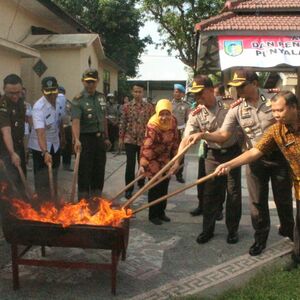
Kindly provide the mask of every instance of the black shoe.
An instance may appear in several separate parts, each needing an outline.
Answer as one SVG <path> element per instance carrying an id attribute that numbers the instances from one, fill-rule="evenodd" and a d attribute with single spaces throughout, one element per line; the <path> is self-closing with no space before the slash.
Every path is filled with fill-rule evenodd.
<path id="1" fill-rule="evenodd" d="M 219 211 L 216 217 L 216 220 L 219 221 L 223 220 L 224 216 L 223 217 L 223 212 L 221 211 Z"/>
<path id="2" fill-rule="evenodd" d="M 197 208 L 191 211 L 190 212 L 191 215 L 194 216 L 198 216 L 202 214 L 203 213 L 203 209 L 201 207 L 197 207 Z"/>
<path id="3" fill-rule="evenodd" d="M 214 235 L 213 233 L 208 233 L 202 232 L 197 238 L 196 240 L 198 242 L 196 243 L 203 244 L 209 241 Z"/>
<path id="4" fill-rule="evenodd" d="M 177 178 L 176 176 L 176 180 L 180 183 L 185 183 L 185 181 L 182 176 L 178 176 Z"/>
<path id="5" fill-rule="evenodd" d="M 283 228 L 279 227 L 278 232 L 278 234 L 284 237 L 288 237 L 291 241 L 294 241 L 293 230 L 289 231 L 285 231 L 281 229 Z"/>
<path id="6" fill-rule="evenodd" d="M 262 253 L 262 252 L 266 247 L 266 243 L 262 243 L 256 242 L 250 247 L 249 252 L 249 254 L 252 256 L 256 256 Z"/>
<path id="7" fill-rule="evenodd" d="M 232 233 L 229 233 L 227 237 L 227 243 L 230 244 L 236 244 L 239 240 L 238 233 L 236 232 Z"/>
<path id="8" fill-rule="evenodd" d="M 159 219 L 166 222 L 170 222 L 172 220 L 170 218 L 165 215 L 163 215 L 159 217 Z"/>
<path id="9" fill-rule="evenodd" d="M 132 192 L 130 191 L 126 191 L 125 193 L 125 197 L 126 199 L 130 199 L 132 196 Z"/>
<path id="10" fill-rule="evenodd" d="M 157 217 L 155 218 L 153 218 L 149 219 L 149 221 L 156 225 L 161 225 L 164 223 Z"/>

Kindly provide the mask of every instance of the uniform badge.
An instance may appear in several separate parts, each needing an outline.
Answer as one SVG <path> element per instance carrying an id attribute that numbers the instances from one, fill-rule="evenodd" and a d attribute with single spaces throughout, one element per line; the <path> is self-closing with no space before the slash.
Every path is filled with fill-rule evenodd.
<path id="1" fill-rule="evenodd" d="M 86 106 L 89 106 L 89 104 L 90 103 L 86 102 Z"/>
<path id="2" fill-rule="evenodd" d="M 244 129 L 247 134 L 251 132 L 252 130 L 252 129 L 248 127 Z"/>
<path id="3" fill-rule="evenodd" d="M 13 115 L 17 114 L 16 113 L 15 109 L 13 109 L 12 112 Z"/>
<path id="4" fill-rule="evenodd" d="M 91 119 L 92 118 L 92 114 L 88 114 L 88 118 Z"/>
<path id="5" fill-rule="evenodd" d="M 14 125 L 16 126 L 14 127 L 18 127 L 18 125 L 19 125 L 17 121 L 16 121 Z"/>
<path id="6" fill-rule="evenodd" d="M 268 101 L 267 99 L 266 106 L 269 106 L 267 107 L 271 106 L 271 100 L 269 99 Z"/>

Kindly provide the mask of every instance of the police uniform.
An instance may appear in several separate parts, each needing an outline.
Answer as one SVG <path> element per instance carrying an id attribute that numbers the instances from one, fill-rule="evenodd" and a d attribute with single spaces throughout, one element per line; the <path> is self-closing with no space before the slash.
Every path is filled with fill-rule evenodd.
<path id="1" fill-rule="evenodd" d="M 293 229 L 294 225 L 292 203 L 292 182 L 290 177 L 289 166 L 279 149 L 246 166 L 246 173 L 251 209 L 251 213 L 252 223 L 255 230 L 255 242 L 261 244 L 265 245 L 270 229 L 270 220 L 268 204 L 268 184 L 270 178 L 271 180 L 273 194 L 280 221 L 280 233 L 285 236 L 292 236 Z M 254 106 L 243 99 L 240 99 L 233 103 L 227 115 L 221 128 L 221 131 L 233 132 L 238 124 L 240 126 L 246 139 L 246 144 L 248 149 L 252 148 L 260 138 L 265 130 L 270 126 L 276 122 L 272 113 L 270 100 L 273 95 L 259 89 L 259 100 L 256 106 Z"/>
<path id="2" fill-rule="evenodd" d="M 73 99 L 72 104 L 72 120 L 76 119 L 80 119 L 80 140 L 82 149 L 79 166 L 78 181 L 78 199 L 87 198 L 93 195 L 100 195 L 103 189 L 104 181 L 106 158 L 106 149 L 104 141 L 107 139 L 105 126 L 106 110 L 106 105 L 105 96 L 101 93 L 97 91 L 93 95 L 89 95 L 84 89 L 80 94 Z"/>
<path id="3" fill-rule="evenodd" d="M 39 144 L 36 129 L 44 129 L 46 138 L 47 150 L 52 155 L 52 160 L 53 178 L 55 190 L 57 190 L 57 181 L 58 169 L 60 165 L 60 131 L 62 120 L 65 114 L 65 102 L 57 96 L 55 108 L 47 99 L 43 96 L 34 104 L 32 112 L 33 129 L 30 134 L 28 146 L 32 151 L 35 188 L 36 191 L 40 200 L 48 201 L 51 194 L 48 175 L 48 169 L 45 163 L 42 151 Z"/>
<path id="4" fill-rule="evenodd" d="M 183 99 L 179 100 L 173 99 L 172 102 L 173 109 L 172 112 L 175 117 L 177 121 L 177 128 L 179 132 L 179 137 L 181 138 L 183 134 L 186 122 L 188 118 L 189 112 L 189 105 L 182 100 Z M 176 174 L 177 179 L 180 180 L 182 177 L 183 171 L 183 167 L 179 169 Z M 181 162 L 183 165 L 184 163 L 184 157 Z"/>
<path id="5" fill-rule="evenodd" d="M 229 235 L 236 234 L 241 216 L 241 169 L 237 168 L 230 171 L 229 175 L 218 177 L 205 183 L 204 191 L 203 216 L 203 234 L 210 236 L 213 234 L 217 215 L 222 204 L 226 190 L 227 190 L 226 215 L 226 224 Z M 216 103 L 215 107 L 209 109 L 203 105 L 199 105 L 190 115 L 185 130 L 185 136 L 198 132 L 212 132 L 220 130 L 221 127 L 228 110 L 224 105 L 222 101 L 222 97 L 216 97 Z M 207 154 L 205 160 L 205 170 L 207 174 L 212 173 L 218 165 L 232 159 L 240 154 L 240 148 L 237 142 L 237 135 L 234 133 L 231 138 L 221 145 L 211 142 L 207 142 Z"/>
<path id="6" fill-rule="evenodd" d="M 24 135 L 25 121 L 26 107 L 23 99 L 21 98 L 15 103 L 10 100 L 4 95 L 0 100 L 0 128 L 7 127 L 11 127 L 11 134 L 13 142 L 14 150 L 19 156 L 21 161 L 21 167 L 26 175 L 26 165 L 24 143 Z M 24 190 L 17 168 L 11 163 L 11 159 L 6 147 L 4 143 L 2 134 L 1 133 L 0 142 L 0 157 L 3 161 L 12 182 L 14 182 L 19 191 L 21 191 L 22 196 L 24 196 Z"/>

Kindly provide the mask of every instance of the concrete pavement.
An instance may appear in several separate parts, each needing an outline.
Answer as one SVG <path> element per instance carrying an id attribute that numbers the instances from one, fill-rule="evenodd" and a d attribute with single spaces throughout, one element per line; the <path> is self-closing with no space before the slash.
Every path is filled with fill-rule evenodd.
<path id="1" fill-rule="evenodd" d="M 74 270 L 24 266 L 20 267 L 20 276 L 21 288 L 17 291 L 12 291 L 12 279 L 10 257 L 10 247 L 0 234 L 0 299 L 7 299 L 73 299 L 166 299 L 171 297 L 197 293 L 204 294 L 208 290 L 213 290 L 216 294 L 219 286 L 226 284 L 226 288 L 232 286 L 244 274 L 256 270 L 267 263 L 271 263 L 291 251 L 291 243 L 277 234 L 278 226 L 278 218 L 274 203 L 270 195 L 270 210 L 272 226 L 266 251 L 258 257 L 252 257 L 248 255 L 248 250 L 253 242 L 253 233 L 248 206 L 248 193 L 243 175 L 243 215 L 241 220 L 239 233 L 240 239 L 239 243 L 232 245 L 226 243 L 227 232 L 224 220 L 217 223 L 214 238 L 206 244 L 200 246 L 195 241 L 202 228 L 202 217 L 191 217 L 189 211 L 197 206 L 196 188 L 191 189 L 168 200 L 167 215 L 173 220 L 160 226 L 155 226 L 147 220 L 147 210 L 143 211 L 130 221 L 130 237 L 126 262 L 120 261 L 118 266 L 117 285 L 117 296 L 113 297 L 110 292 L 110 274 L 106 271 Z M 108 199 L 117 193 L 124 185 L 125 155 L 116 155 L 108 153 L 105 188 L 105 195 Z M 87 250 L 75 248 L 47 248 L 47 258 L 58 259 L 92 261 L 109 261 L 110 253 L 104 250 Z M 197 172 L 197 159 L 196 150 L 191 150 L 186 157 L 185 177 L 187 183 L 195 180 Z M 72 172 L 61 171 L 59 180 L 60 194 L 68 198 L 71 184 Z M 143 195 L 132 204 L 134 208 L 147 202 L 147 196 Z M 169 186 L 169 192 L 184 186 L 172 179 Z M 36 246 L 27 255 L 31 257 L 40 257 L 40 249 Z M 32 171 L 29 171 L 29 181 L 32 181 Z"/>

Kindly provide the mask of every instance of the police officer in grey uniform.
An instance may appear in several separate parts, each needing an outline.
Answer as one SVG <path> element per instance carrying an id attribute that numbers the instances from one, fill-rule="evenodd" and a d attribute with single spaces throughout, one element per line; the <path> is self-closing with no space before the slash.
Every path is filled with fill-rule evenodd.
<path id="1" fill-rule="evenodd" d="M 72 100 L 72 130 L 75 143 L 74 148 L 76 153 L 81 150 L 78 178 L 78 199 L 84 198 L 88 199 L 94 196 L 101 196 L 102 190 L 103 190 L 105 170 L 106 158 L 106 152 L 111 146 L 108 136 L 106 113 L 106 102 L 104 94 L 100 93 L 96 89 L 99 81 L 98 70 L 89 68 L 83 73 L 82 80 L 84 87 L 83 91 Z"/>
<path id="2" fill-rule="evenodd" d="M 172 99 L 173 112 L 172 112 L 175 117 L 177 121 L 177 126 L 179 133 L 180 139 L 183 135 L 185 125 L 188 119 L 189 111 L 189 106 L 185 101 L 184 103 L 183 98 L 185 94 L 185 88 L 183 85 L 176 83 L 178 84 L 174 84 L 173 101 Z M 180 168 L 176 174 L 176 177 L 177 181 L 181 183 L 185 183 L 185 181 L 183 177 L 183 168 L 184 167 Z M 184 160 L 182 160 L 182 165 L 184 162 Z"/>
<path id="3" fill-rule="evenodd" d="M 226 224 L 228 231 L 227 242 L 233 244 L 238 242 L 238 228 L 241 216 L 241 169 L 237 168 L 232 170 L 228 175 L 206 182 L 204 187 L 203 220 L 203 232 L 197 237 L 197 242 L 202 244 L 207 242 L 213 237 L 217 215 L 223 202 L 225 191 L 227 191 L 226 208 Z M 190 91 L 191 93 L 195 94 L 196 101 L 201 103 L 190 115 L 185 129 L 184 138 L 179 147 L 179 151 L 186 145 L 188 140 L 186 137 L 196 132 L 212 132 L 220 129 L 228 110 L 222 101 L 222 97 L 215 97 L 212 81 L 206 76 L 197 76 Z M 235 157 L 241 153 L 236 134 L 233 134 L 230 139 L 221 145 L 213 142 L 208 142 L 207 149 L 207 154 L 205 160 L 205 169 L 207 173 L 212 173 L 217 166 L 225 161 Z M 179 162 L 176 162 L 174 169 L 178 167 Z"/>
<path id="4" fill-rule="evenodd" d="M 291 190 L 292 184 L 288 164 L 279 150 L 276 150 L 269 154 L 264 156 L 257 161 L 247 165 L 246 169 L 247 185 L 248 184 L 252 223 L 256 233 L 254 235 L 255 241 L 249 250 L 249 254 L 253 256 L 258 255 L 264 250 L 270 229 L 270 219 L 268 205 L 268 194 L 269 190 L 268 185 L 270 178 L 271 181 L 275 204 L 276 204 L 280 223 L 279 234 L 293 239 L 293 230 L 294 224 L 292 204 L 292 194 Z M 237 87 L 237 93 L 241 98 L 231 105 L 231 108 L 224 121 L 220 131 L 212 133 L 201 133 L 190 137 L 190 142 L 194 142 L 201 138 L 208 141 L 223 142 L 230 138 L 237 125 L 240 125 L 246 138 L 246 143 L 248 148 L 252 148 L 260 138 L 266 129 L 275 123 L 270 104 L 270 98 L 272 97 L 258 88 L 258 78 L 256 73 L 248 70 L 237 70 L 232 80 L 228 85 Z"/>

